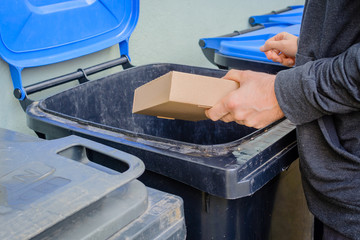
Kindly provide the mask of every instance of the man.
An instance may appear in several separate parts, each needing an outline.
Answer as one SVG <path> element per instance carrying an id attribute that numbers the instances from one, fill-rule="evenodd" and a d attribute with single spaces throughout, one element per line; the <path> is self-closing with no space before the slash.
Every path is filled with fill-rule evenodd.
<path id="1" fill-rule="evenodd" d="M 276 75 L 247 71 L 230 70 L 224 78 L 240 82 L 240 88 L 226 96 L 212 108 L 206 111 L 207 116 L 214 121 L 219 120 L 226 122 L 235 121 L 250 127 L 261 128 L 285 116 L 297 126 L 298 145 L 300 158 L 300 167 L 305 195 L 311 212 L 323 223 L 323 239 L 360 239 L 360 1 L 342 0 L 308 0 L 305 5 L 299 41 L 294 36 L 284 33 L 280 34 L 266 42 L 261 48 L 266 54 L 269 59 L 291 66 L 295 63 L 295 67 L 280 72 Z"/>

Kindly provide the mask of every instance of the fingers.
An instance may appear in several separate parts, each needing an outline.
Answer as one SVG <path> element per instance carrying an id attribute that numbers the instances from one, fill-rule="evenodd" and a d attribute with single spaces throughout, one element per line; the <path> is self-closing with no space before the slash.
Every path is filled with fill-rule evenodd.
<path id="1" fill-rule="evenodd" d="M 285 54 L 278 51 L 271 50 L 267 52 L 265 52 L 266 58 L 275 62 L 278 62 L 286 66 L 291 67 L 295 65 L 295 58 L 286 56 Z"/>
<path id="2" fill-rule="evenodd" d="M 260 49 L 262 51 L 268 51 L 273 49 L 275 47 L 269 47 L 275 42 L 276 42 L 286 39 L 287 33 L 285 32 L 281 32 L 283 33 L 280 33 L 270 38 L 265 42 L 264 46 L 261 46 Z"/>
<path id="3" fill-rule="evenodd" d="M 212 107 L 211 109 L 205 110 L 205 113 L 208 118 L 214 121 L 217 121 L 221 119 L 226 116 L 229 112 L 226 107 L 223 100 Z M 227 121 L 230 122 L 230 119 Z M 226 118 L 225 118 L 226 120 L 228 119 Z"/>
<path id="4" fill-rule="evenodd" d="M 214 121 L 222 120 L 225 122 L 229 122 L 233 121 L 230 115 L 226 116 L 229 112 L 228 106 L 225 104 L 229 95 L 223 99 L 211 108 L 212 109 L 205 110 L 205 113 L 208 118 Z M 242 82 L 243 74 L 244 71 L 231 69 L 233 70 L 228 71 L 226 75 L 222 78 L 235 81 L 240 83 Z"/>
<path id="5" fill-rule="evenodd" d="M 225 78 L 240 82 L 240 87 L 227 95 L 211 108 L 205 111 L 208 118 L 214 121 L 221 120 L 225 122 L 235 122 L 251 127 L 260 128 L 265 126 L 283 116 L 283 114 L 279 106 L 275 95 L 274 88 L 275 80 L 276 76 L 270 74 L 248 71 L 233 70 L 228 72 L 224 78 Z"/>
<path id="6" fill-rule="evenodd" d="M 227 114 L 220 119 L 222 121 L 228 123 L 234 121 L 235 121 L 235 120 L 229 112 L 228 114 Z"/>
<path id="7" fill-rule="evenodd" d="M 279 55 L 279 60 L 278 62 L 285 66 L 290 67 L 294 66 L 295 64 L 295 58 L 286 56 L 286 55 L 282 53 L 280 54 Z"/>
<path id="8" fill-rule="evenodd" d="M 283 51 L 285 50 L 286 46 L 288 33 L 284 32 L 282 32 L 268 39 L 263 46 L 260 47 L 260 50 L 264 52 L 267 51 L 276 49 L 282 52 Z"/>
<path id="9" fill-rule="evenodd" d="M 265 53 L 265 54 L 267 58 L 267 59 L 271 60 L 275 62 L 280 62 L 281 64 L 282 59 L 280 55 L 279 57 L 279 53 L 281 53 L 277 50 L 271 50 L 266 52 Z"/>
<path id="10" fill-rule="evenodd" d="M 291 34 L 284 32 L 282 32 L 267 40 L 264 45 L 260 47 L 260 51 L 266 52 L 272 50 L 279 50 L 277 51 L 282 52 L 287 55 L 285 56 L 291 57 L 295 57 L 297 50 L 297 37 Z"/>
<path id="11" fill-rule="evenodd" d="M 205 112 L 208 118 L 214 121 L 220 120 L 226 123 L 235 122 L 238 124 L 243 125 L 250 127 L 252 127 L 251 125 L 247 124 L 246 123 L 245 119 L 243 120 L 236 119 L 233 117 L 231 113 L 228 113 L 221 117 L 222 118 L 215 117 L 219 119 L 215 120 L 213 119 L 214 115 L 212 115 L 212 111 L 206 110 L 206 112 Z"/>
<path id="12" fill-rule="evenodd" d="M 237 102 L 233 100 L 229 100 L 231 99 L 235 96 L 234 92 L 232 92 L 225 97 L 219 102 L 212 107 L 212 108 L 205 111 L 206 116 L 210 119 L 214 121 L 220 120 L 220 119 L 225 122 L 229 122 L 234 121 L 234 118 L 230 115 L 227 114 L 232 111 L 231 110 L 232 107 L 227 105 L 227 103 L 232 102 Z M 243 82 L 247 79 L 247 74 L 249 71 L 236 70 L 232 69 L 233 70 L 228 71 L 226 75 L 222 78 L 235 81 L 241 84 Z"/>
<path id="13" fill-rule="evenodd" d="M 281 51 L 283 51 L 285 47 L 284 46 L 284 42 L 282 41 L 278 41 L 270 40 L 270 39 L 266 41 L 264 45 L 260 47 L 260 51 L 266 52 L 267 51 L 275 49 Z"/>
<path id="14" fill-rule="evenodd" d="M 291 67 L 295 65 L 295 60 L 292 58 L 286 58 L 280 63 L 283 65 L 289 67 Z"/>

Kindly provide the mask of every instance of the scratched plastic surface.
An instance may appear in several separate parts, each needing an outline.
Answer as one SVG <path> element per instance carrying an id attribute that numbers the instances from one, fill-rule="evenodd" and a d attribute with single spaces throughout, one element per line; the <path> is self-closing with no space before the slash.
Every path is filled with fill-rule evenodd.
<path id="1" fill-rule="evenodd" d="M 258 225 L 259 219 L 263 219 L 263 215 L 271 216 L 271 207 L 263 207 L 262 198 L 271 203 L 274 195 L 264 190 L 266 186 L 297 158 L 295 126 L 286 120 L 274 124 L 263 129 L 257 130 L 236 124 L 207 121 L 192 122 L 188 121 L 159 119 L 154 117 L 131 113 L 133 94 L 135 88 L 161 75 L 173 70 L 211 76 L 222 76 L 225 71 L 172 64 L 151 64 L 128 69 L 103 78 L 85 83 L 42 100 L 31 105 L 26 109 L 28 127 L 50 139 L 65 136 L 70 133 L 91 139 L 137 156 L 145 162 L 146 170 L 140 179 L 145 185 L 183 197 L 185 204 L 186 225 L 189 239 L 222 239 L 225 235 L 227 239 L 239 239 L 243 235 L 256 232 L 261 235 L 260 239 L 265 239 L 270 226 L 267 220 Z M 247 196 L 256 194 L 258 200 L 244 205 L 242 200 L 255 199 Z M 115 164 L 103 160 L 102 165 L 112 168 L 118 168 Z M 240 224 L 248 213 L 255 218 L 247 218 L 250 224 Z M 217 229 L 211 233 L 207 228 Z M 220 202 L 212 201 L 217 197 Z M 219 226 L 219 221 L 224 224 Z"/>
<path id="2" fill-rule="evenodd" d="M 236 198 L 253 194 L 280 172 L 282 167 L 288 166 L 296 157 L 292 158 L 283 157 L 277 158 L 278 154 L 287 148 L 291 150 L 295 141 L 295 127 L 287 121 L 258 130 L 234 123 L 213 122 L 209 120 L 194 122 L 188 121 L 160 119 L 155 117 L 131 113 L 134 89 L 151 80 L 172 70 L 216 77 L 223 76 L 224 71 L 173 64 L 150 64 L 125 70 L 109 76 L 77 86 L 42 100 L 30 106 L 27 111 L 29 127 L 38 132 L 45 134 L 47 138 L 56 138 L 70 132 L 84 136 L 132 154 L 143 160 L 148 170 L 167 176 L 214 195 L 229 198 Z M 187 171 L 174 171 L 185 167 Z M 272 168 L 265 171 L 261 166 Z"/>
<path id="3" fill-rule="evenodd" d="M 76 231 L 76 239 L 88 239 L 92 237 L 110 237 L 116 230 L 132 221 L 143 213 L 147 207 L 147 190 L 141 183 L 135 190 L 129 188 L 128 184 L 140 175 L 144 169 L 142 162 L 133 156 L 100 144 L 74 136 L 52 141 L 43 141 L 6 130 L 0 129 L 0 223 L 0 239 L 41 239 L 45 236 L 53 235 L 53 239 L 70 239 L 56 234 L 59 223 L 64 224 L 64 220 L 78 218 L 95 207 L 93 206 L 103 207 L 105 201 L 110 202 L 118 208 L 122 205 L 125 210 L 106 217 L 106 221 L 97 221 L 100 231 L 96 231 L 94 227 L 85 231 Z M 127 166 L 127 170 L 122 173 L 100 166 L 95 162 L 91 162 L 88 157 L 92 151 L 117 161 L 122 162 Z M 131 191 L 132 199 L 121 203 L 115 204 L 114 200 L 122 198 Z"/>

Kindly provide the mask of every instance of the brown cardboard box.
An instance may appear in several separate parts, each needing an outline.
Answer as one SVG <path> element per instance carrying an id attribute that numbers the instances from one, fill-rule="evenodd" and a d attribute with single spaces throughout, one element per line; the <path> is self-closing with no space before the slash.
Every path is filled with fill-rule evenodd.
<path id="1" fill-rule="evenodd" d="M 172 71 L 150 82 L 141 86 L 135 90 L 133 106 L 133 113 L 135 113 L 156 116 L 161 118 L 178 119 L 194 121 L 203 120 L 207 119 L 205 113 L 205 108 L 210 108 L 231 91 L 236 90 L 239 86 L 237 82 L 230 80 Z"/>

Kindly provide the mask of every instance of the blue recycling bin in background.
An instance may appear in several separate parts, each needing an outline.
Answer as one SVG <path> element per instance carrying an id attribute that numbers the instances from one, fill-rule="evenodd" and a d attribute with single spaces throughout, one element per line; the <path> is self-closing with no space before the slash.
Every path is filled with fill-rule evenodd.
<path id="1" fill-rule="evenodd" d="M 276 203 L 279 187 L 292 173 L 286 170 L 297 160 L 295 125 L 284 119 L 258 130 L 233 123 L 213 122 L 209 120 L 196 122 L 161 119 L 150 116 L 131 114 L 133 93 L 136 88 L 170 71 L 178 71 L 216 77 L 223 77 L 227 71 L 175 64 L 160 63 L 134 67 L 129 63 L 128 40 L 135 27 L 139 13 L 139 0 L 97 1 L 57 1 L 52 3 L 36 1 L 18 1 L 4 0 L 0 13 L 0 21 L 10 23 L 1 27 L 0 55 L 9 64 L 14 86 L 14 94 L 26 112 L 28 126 L 40 136 L 47 139 L 56 139 L 72 135 L 76 135 L 98 142 L 139 157 L 145 163 L 145 173 L 138 179 L 147 186 L 179 196 L 184 200 L 184 205 L 187 239 L 270 239 L 273 225 L 282 226 L 282 237 L 290 220 L 286 217 L 277 217 L 277 222 L 272 221 L 277 216 Z M 118 43 L 120 47 L 120 58 L 27 86 L 22 85 L 21 72 L 23 68 L 43 65 L 67 60 L 100 50 Z M 79 85 L 34 102 L 29 96 L 34 93 L 75 80 L 79 81 Z M 117 65 L 122 65 L 125 70 L 91 81 L 86 76 Z M 97 164 L 116 171 L 123 171 L 123 165 L 108 158 L 100 158 Z M 293 205 L 285 200 L 281 205 Z M 295 204 L 299 206 L 299 201 L 295 199 Z"/>
<path id="2" fill-rule="evenodd" d="M 136 180 L 144 170 L 144 165 L 141 160 L 131 155 L 83 138 L 72 136 L 50 141 L 17 133 L 9 130 L 0 129 L 0 205 L 1 213 L 0 238 L 4 240 L 45 239 L 75 239 L 79 240 L 92 239 L 165 239 L 185 239 L 186 235 L 182 201 L 179 197 L 146 187 L 140 181 Z M 98 164 L 105 159 L 116 162 L 120 165 L 124 165 L 124 170 L 120 173 Z"/>
<path id="3" fill-rule="evenodd" d="M 288 68 L 286 67 L 267 59 L 264 53 L 258 49 L 264 44 L 266 40 L 282 32 L 288 32 L 296 36 L 299 36 L 300 29 L 303 10 L 303 6 L 292 6 L 280 11 L 275 11 L 270 14 L 249 17 L 249 23 L 254 27 L 241 31 L 236 31 L 233 33 L 218 37 L 206 38 L 199 39 L 199 44 L 206 58 L 213 64 L 222 69 L 229 69 L 233 68 L 243 70 L 250 69 L 257 71 L 272 73 L 275 73 Z"/>
<path id="4" fill-rule="evenodd" d="M 284 9 L 270 12 L 272 13 L 262 15 L 258 15 L 249 17 L 249 24 L 252 26 L 262 25 L 262 26 L 266 27 L 278 25 L 290 25 L 301 24 L 304 6 L 302 5 L 298 5 L 294 6 L 290 6 Z"/>

